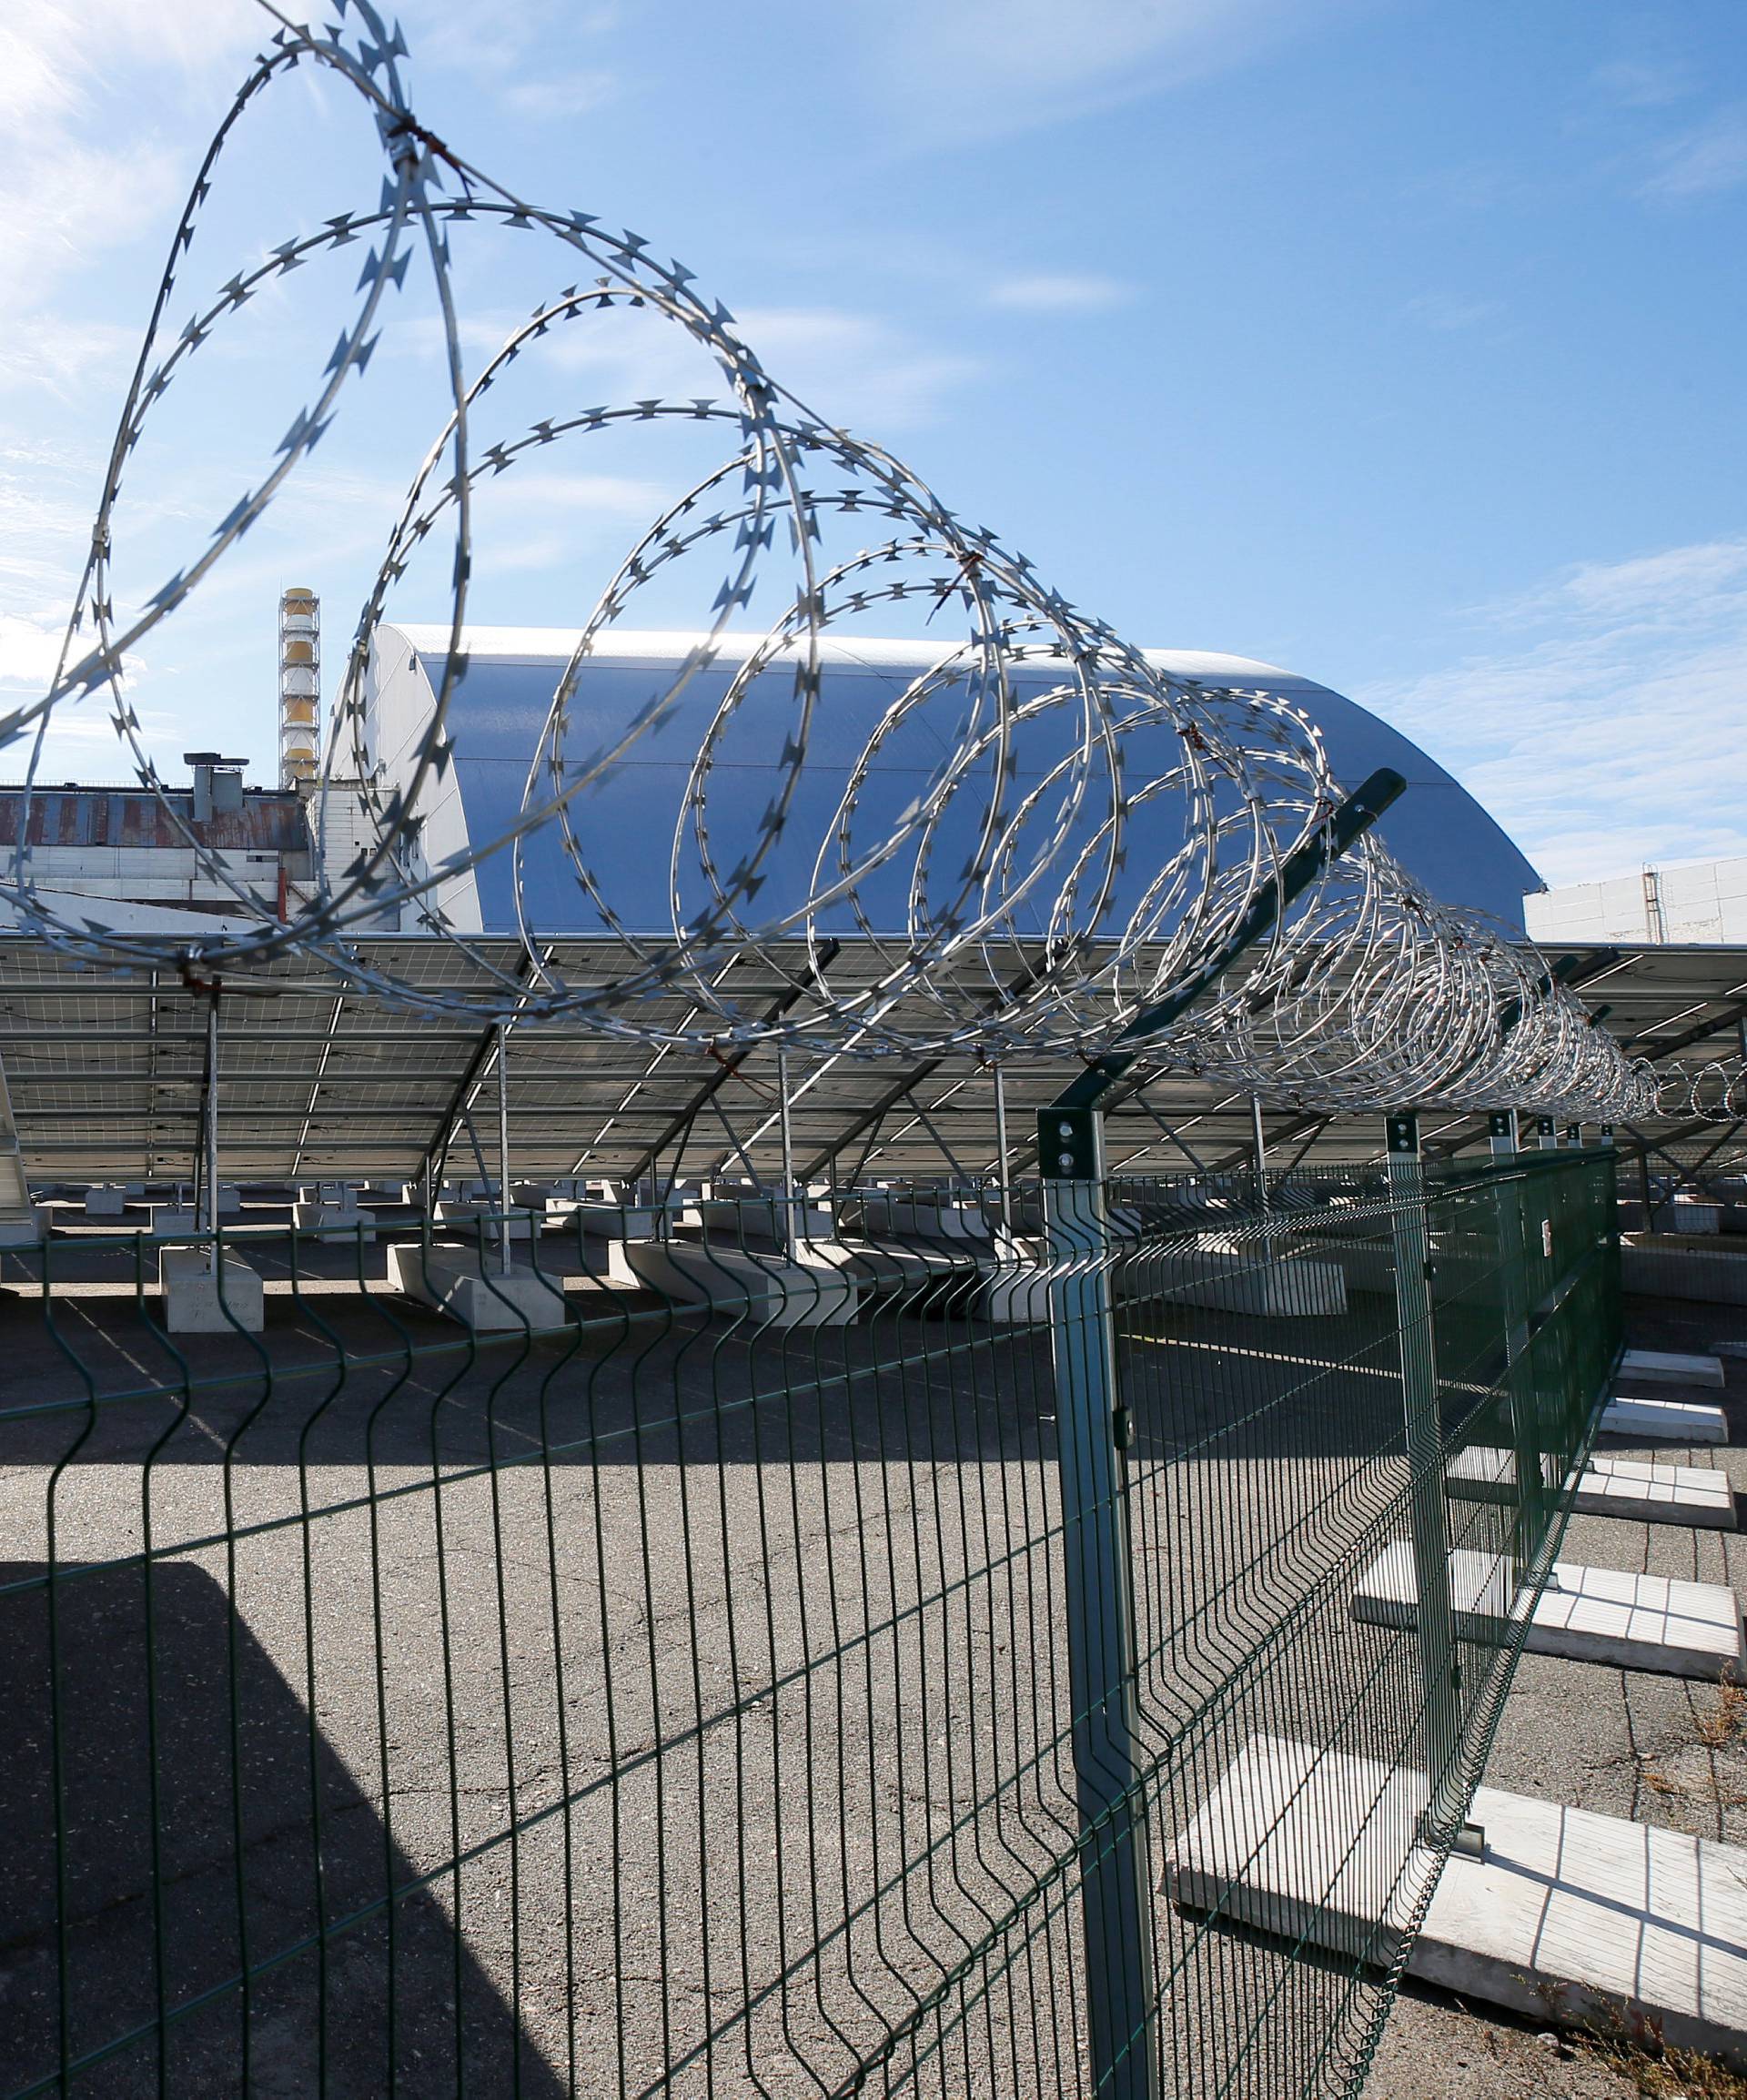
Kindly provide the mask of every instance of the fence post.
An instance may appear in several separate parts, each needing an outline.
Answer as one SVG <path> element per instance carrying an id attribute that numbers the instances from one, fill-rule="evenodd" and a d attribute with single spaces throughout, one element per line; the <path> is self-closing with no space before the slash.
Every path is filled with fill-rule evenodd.
<path id="1" fill-rule="evenodd" d="M 217 1247 L 219 1227 L 218 1168 L 219 988 L 216 982 L 209 987 L 207 1022 L 206 1081 L 201 1108 L 201 1133 L 197 1185 L 202 1194 L 195 1225 L 211 1247 Z"/>
<path id="2" fill-rule="evenodd" d="M 1130 1429 L 1117 1388 L 1102 1114 L 1093 1107 L 1068 1107 L 1040 1112 L 1038 1147 L 1050 1260 L 1049 1305 L 1063 1515 L 1073 1751 L 1081 1831 L 1080 1864 L 1092 2089 L 1106 2100 L 1156 2100 L 1150 1855 L 1137 1752 L 1133 1590 L 1123 1458 Z"/>
<path id="3" fill-rule="evenodd" d="M 1528 1541 L 1540 1533 L 1548 1490 L 1530 1350 L 1529 1307 L 1520 1191 L 1517 1184 L 1502 1179 L 1494 1186 L 1506 1359 L 1505 1380 L 1518 1479 L 1517 1519 L 1512 1544 L 1516 1580 L 1520 1582 L 1532 1559 Z M 1489 1146 L 1494 1161 L 1503 1165 L 1514 1159 L 1521 1148 L 1518 1113 L 1507 1110 L 1489 1116 Z"/>
<path id="4" fill-rule="evenodd" d="M 508 1022 L 500 1021 L 497 1027 L 497 1071 L 499 1140 L 499 1204 L 500 1240 L 499 1253 L 500 1272 L 507 1277 L 512 1271 L 512 1253 L 510 1233 L 510 1118 L 507 1061 Z M 481 1237 L 481 1269 L 484 1266 L 484 1241 Z M 480 1221 L 483 1236 L 484 1220 Z"/>
<path id="5" fill-rule="evenodd" d="M 1428 1835 L 1437 1840 L 1459 1829 L 1466 1808 L 1459 1765 L 1461 1726 L 1459 1665 L 1454 1646 L 1442 1429 L 1437 1383 L 1430 1280 L 1432 1266 L 1418 1116 L 1399 1113 L 1387 1118 L 1387 1175 L 1390 1199 L 1406 1449 L 1409 1473 L 1409 1518 L 1417 1599 L 1415 1620 L 1420 1655 L 1423 1698 L 1421 1734 L 1430 1791 L 1424 1821 Z"/>

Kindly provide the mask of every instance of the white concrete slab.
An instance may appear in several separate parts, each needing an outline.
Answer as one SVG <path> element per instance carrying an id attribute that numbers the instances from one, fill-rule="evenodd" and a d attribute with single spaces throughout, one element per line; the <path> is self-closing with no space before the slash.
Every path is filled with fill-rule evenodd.
<path id="1" fill-rule="evenodd" d="M 1621 1367 L 1621 1377 L 1633 1380 L 1722 1388 L 1725 1382 L 1722 1362 L 1713 1355 L 1684 1354 L 1638 1349 L 1627 1349 Z"/>
<path id="2" fill-rule="evenodd" d="M 203 1229 L 198 1206 L 179 1201 L 172 1204 L 154 1204 L 151 1207 L 151 1232 L 154 1237 L 190 1233 Z M 237 1217 L 242 1212 L 241 1199 L 235 1190 L 220 1188 L 217 1213 L 220 1219 Z"/>
<path id="3" fill-rule="evenodd" d="M 584 1232 L 610 1238 L 638 1240 L 652 1238 L 660 1222 L 667 1214 L 655 1206 L 622 1206 L 611 1202 L 579 1202 L 573 1216 L 581 1219 Z"/>
<path id="4" fill-rule="evenodd" d="M 1407 1965 L 1422 1981 L 1543 2020 L 1609 2030 L 1648 2023 L 1670 2044 L 1747 2068 L 1747 1851 L 1481 1787 L 1470 1810 L 1486 1840 L 1480 1855 L 1453 1854 L 1443 1868 Z M 1165 1886 L 1180 1903 L 1380 1964 L 1389 1959 L 1433 1865 L 1415 1837 L 1427 1791 L 1423 1775 L 1292 1742 L 1255 1737 L 1168 1853 Z"/>
<path id="5" fill-rule="evenodd" d="M 238 1328 L 252 1334 L 264 1328 L 264 1286 L 260 1275 L 232 1253 L 224 1253 L 221 1272 L 213 1249 L 208 1247 L 167 1247 L 159 1254 L 159 1290 L 165 1301 L 164 1317 L 167 1332 L 234 1334 Z"/>
<path id="6" fill-rule="evenodd" d="M 1347 1291 L 1389 1295 L 1394 1291 L 1394 1258 L 1390 1242 L 1340 1236 L 1314 1225 L 1301 1230 L 1295 1227 L 1291 1238 L 1321 1261 L 1332 1262 L 1341 1269 Z"/>
<path id="7" fill-rule="evenodd" d="M 350 1206 L 319 1202 L 300 1201 L 292 1206 L 295 1228 L 300 1232 L 342 1235 L 348 1239 L 361 1238 L 364 1243 L 374 1244 L 379 1235 L 374 1213 Z"/>
<path id="8" fill-rule="evenodd" d="M 1718 1468 L 1694 1468 L 1597 1452 L 1591 1456 L 1577 1480 L 1571 1507 L 1575 1512 L 1707 1529 L 1734 1529 L 1737 1522 L 1734 1494 L 1727 1476 Z M 1452 1454 L 1446 1469 L 1448 1492 L 1458 1499 L 1495 1502 L 1515 1501 L 1517 1491 L 1516 1454 L 1502 1448 L 1472 1446 Z M 1543 1475 L 1550 1484 L 1559 1464 L 1553 1454 L 1541 1454 Z"/>
<path id="9" fill-rule="evenodd" d="M 963 1279 L 967 1291 L 979 1267 L 964 1254 L 955 1254 L 939 1247 L 908 1246 L 849 1239 L 809 1239 L 803 1247 L 807 1258 L 844 1271 L 861 1288 L 864 1306 L 879 1301 L 889 1311 L 894 1299 L 902 1301 L 944 1295 L 954 1279 Z"/>
<path id="10" fill-rule="evenodd" d="M 932 1200 L 924 1195 L 913 1196 L 904 1192 L 867 1191 L 853 1199 L 851 1208 L 858 1210 L 863 1229 L 911 1237 L 991 1242 L 999 1235 L 1000 1219 L 979 1206 Z"/>
<path id="11" fill-rule="evenodd" d="M 1694 1251 L 1694 1243 L 1658 1235 L 1653 1245 L 1638 1245 L 1628 1239 L 1621 1242 L 1621 1287 L 1629 1293 L 1713 1304 L 1747 1304 L 1747 1257 L 1739 1252 Z"/>
<path id="12" fill-rule="evenodd" d="M 562 1276 L 540 1274 L 518 1263 L 506 1275 L 489 1250 L 483 1261 L 477 1248 L 432 1245 L 428 1249 L 416 1241 L 390 1245 L 386 1257 L 389 1287 L 449 1316 L 477 1332 L 547 1331 L 568 1322 Z"/>
<path id="13" fill-rule="evenodd" d="M 1600 1425 L 1601 1432 L 1640 1440 L 1663 1440 L 1685 1443 L 1726 1443 L 1729 1435 L 1722 1408 L 1709 1403 L 1615 1398 L 1604 1408 Z"/>
<path id="14" fill-rule="evenodd" d="M 1338 1262 L 1292 1256 L 1271 1259 L 1264 1246 L 1210 1236 L 1191 1248 L 1144 1256 L 1116 1269 L 1117 1288 L 1125 1296 L 1137 1297 L 1163 1297 L 1177 1302 L 1267 1318 L 1335 1316 L 1347 1311 L 1347 1282 Z"/>
<path id="15" fill-rule="evenodd" d="M 797 1201 L 792 1206 L 773 1197 L 749 1196 L 742 1198 L 695 1198 L 684 1204 L 677 1213 L 680 1225 L 703 1229 L 712 1245 L 722 1244 L 732 1249 L 749 1240 L 780 1245 L 789 1237 L 792 1224 L 794 1237 L 803 1241 L 828 1240 L 835 1237 L 835 1221 L 831 1211 Z"/>
<path id="16" fill-rule="evenodd" d="M 1003 1232 L 979 1250 L 974 1243 L 961 1251 L 976 1255 L 979 1278 L 962 1301 L 954 1300 L 970 1316 L 992 1324 L 1026 1326 L 1046 1324 L 1050 1316 L 1049 1290 L 1052 1272 L 1044 1238 L 1021 1237 Z"/>
<path id="17" fill-rule="evenodd" d="M 457 1202 L 445 1201 L 438 1203 L 435 1217 L 447 1231 L 477 1237 L 483 1229 L 490 1245 L 500 1245 L 505 1223 L 493 1205 L 483 1200 Z M 508 1235 L 511 1242 L 529 1239 L 531 1235 L 531 1219 L 528 1213 L 511 1210 L 507 1220 Z"/>
<path id="18" fill-rule="evenodd" d="M 1560 1562 L 1532 1610 L 1524 1636 L 1528 1650 L 1604 1665 L 1716 1681 L 1722 1673 L 1747 1682 L 1747 1651 L 1739 1600 L 1729 1587 Z M 1509 1561 L 1492 1553 L 1459 1548 L 1449 1554 L 1451 1602 L 1458 1638 L 1485 1641 L 1500 1621 L 1520 1615 L 1527 1599 L 1513 1587 Z M 1350 1603 L 1356 1620 L 1405 1628 L 1414 1623 L 1419 1604 L 1411 1542 L 1401 1539 L 1385 1548 L 1361 1579 Z"/>
<path id="19" fill-rule="evenodd" d="M 1421 1772 L 1260 1734 L 1248 1740 L 1197 1813 L 1166 1848 L 1164 1887 L 1172 1899 L 1185 1907 L 1384 1965 L 1398 1954 L 1402 1933 L 1435 1870 L 1435 1861 L 1417 1841 L 1429 1791 Z"/>
<path id="20" fill-rule="evenodd" d="M 731 1316 L 742 1314 L 762 1327 L 847 1325 L 854 1320 L 862 1288 L 853 1276 L 828 1264 L 775 1255 L 756 1257 L 742 1251 L 689 1241 L 621 1238 L 610 1242 L 608 1273 L 611 1279 L 657 1290 L 679 1303 L 708 1306 Z"/>

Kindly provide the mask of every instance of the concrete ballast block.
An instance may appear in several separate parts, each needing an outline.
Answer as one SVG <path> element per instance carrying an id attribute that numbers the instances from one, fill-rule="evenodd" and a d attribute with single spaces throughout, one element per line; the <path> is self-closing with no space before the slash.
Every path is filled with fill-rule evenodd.
<path id="1" fill-rule="evenodd" d="M 862 1289 L 854 1277 L 827 1263 L 793 1260 L 773 1253 L 767 1257 L 687 1241 L 622 1238 L 610 1243 L 608 1275 L 614 1280 L 658 1291 L 675 1302 L 710 1307 L 728 1315 L 744 1315 L 761 1326 L 849 1325 L 855 1318 Z"/>
<path id="2" fill-rule="evenodd" d="M 264 1326 L 264 1286 L 260 1275 L 228 1250 L 222 1255 L 222 1271 L 215 1250 L 208 1247 L 167 1247 L 159 1254 L 159 1289 L 165 1300 L 165 1328 L 172 1333 L 235 1333 L 238 1328 L 249 1333 L 260 1332 Z"/>
<path id="3" fill-rule="evenodd" d="M 293 1206 L 293 1219 L 297 1231 L 336 1235 L 373 1244 L 379 1236 L 373 1213 L 354 1206 L 323 1202 L 298 1202 Z"/>
<path id="4" fill-rule="evenodd" d="M 1605 1406 L 1600 1424 L 1601 1432 L 1640 1440 L 1722 1444 L 1728 1441 L 1727 1421 L 1722 1408 L 1709 1403 L 1615 1398 Z"/>
<path id="5" fill-rule="evenodd" d="M 1697 1468 L 1598 1453 L 1592 1455 L 1577 1479 L 1571 1507 L 1574 1512 L 1709 1529 L 1734 1529 L 1737 1521 L 1734 1494 L 1727 1476 L 1716 1468 Z M 1518 1493 L 1516 1453 L 1503 1448 L 1470 1446 L 1452 1455 L 1446 1470 L 1448 1491 L 1453 1498 L 1492 1502 L 1515 1502 Z M 1542 1454 L 1542 1471 L 1549 1486 L 1554 1483 L 1559 1463 L 1553 1454 Z"/>
<path id="6" fill-rule="evenodd" d="M 1267 1318 L 1338 1316 L 1347 1311 L 1347 1278 L 1339 1262 L 1301 1257 L 1270 1257 L 1261 1247 L 1230 1247 L 1216 1245 L 1146 1254 L 1116 1269 L 1116 1286 L 1121 1296 L 1132 1298 L 1162 1297 L 1181 1303 Z"/>
<path id="7" fill-rule="evenodd" d="M 1712 1681 L 1722 1673 L 1747 1681 L 1747 1653 L 1740 1606 L 1731 1588 L 1560 1562 L 1530 1612 L 1523 1642 L 1529 1651 L 1611 1666 Z M 1450 1600 L 1457 1639 L 1494 1639 L 1506 1621 L 1520 1617 L 1528 1604 L 1527 1592 L 1516 1589 L 1508 1558 L 1461 1548 L 1449 1554 Z M 1373 1623 L 1411 1628 L 1418 1617 L 1418 1586 L 1411 1542 L 1402 1539 L 1385 1548 L 1361 1579 L 1350 1602 L 1354 1618 Z"/>
<path id="8" fill-rule="evenodd" d="M 1420 1980 L 1545 2021 L 1603 2029 L 1646 2024 L 1668 2044 L 1747 2068 L 1747 1850 L 1481 1787 L 1469 1812 L 1485 1836 L 1479 1854 L 1453 1853 L 1443 1866 L 1407 1966 Z M 1180 1903 L 1381 1964 L 1392 1957 L 1411 1909 L 1437 1866 L 1416 1838 L 1428 1792 L 1423 1774 L 1297 1742 L 1260 1736 L 1250 1741 L 1168 1853 L 1166 1887 Z"/>
<path id="9" fill-rule="evenodd" d="M 488 1252 L 483 1261 L 476 1248 L 402 1242 L 388 1248 L 388 1277 L 390 1287 L 456 1319 L 459 1323 L 479 1332 L 520 1332 L 546 1330 L 567 1324 L 569 1317 L 563 1292 L 564 1278 L 516 1265 L 504 1273 L 495 1255 Z"/>
<path id="10" fill-rule="evenodd" d="M 1722 1364 L 1715 1356 L 1627 1349 L 1621 1366 L 1621 1378 L 1641 1381 L 1723 1388 L 1724 1377 Z"/>

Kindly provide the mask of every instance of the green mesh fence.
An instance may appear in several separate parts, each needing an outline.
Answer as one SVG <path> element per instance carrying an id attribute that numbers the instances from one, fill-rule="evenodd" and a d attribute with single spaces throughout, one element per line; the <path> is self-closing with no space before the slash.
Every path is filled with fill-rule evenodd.
<path id="1" fill-rule="evenodd" d="M 507 1282 L 494 1230 L 448 1252 L 407 1216 L 317 1239 L 247 1207 L 223 1239 L 265 1284 L 263 1328 L 167 1332 L 155 1246 L 126 1231 L 56 1237 L 3 1270 L 4 1498 L 0 2095 L 1332 2095 L 1354 2091 L 1510 1680 L 1526 1592 L 1545 1570 L 1619 1346 L 1611 1154 L 1559 1154 L 1434 1176 L 1423 1194 L 1375 1172 L 1111 1184 L 1082 1233 L 1032 1185 L 992 1197 L 862 1190 L 796 1225 L 766 1200 L 672 1213 L 530 1212 Z M 1472 1595 L 1364 1606 L 1378 1562 L 1410 1564 L 1435 1514 L 1453 1568 L 1483 1563 Z M 1075 1349 L 1113 1370 L 1112 1408 L 1081 1449 L 1070 1420 Z M 1420 1328 L 1429 1307 L 1432 1383 L 1409 1436 Z M 1094 1712 L 1086 1673 L 1100 1654 L 1120 1669 Z M 248 1312 L 242 1268 L 222 1272 L 229 1313 Z"/>

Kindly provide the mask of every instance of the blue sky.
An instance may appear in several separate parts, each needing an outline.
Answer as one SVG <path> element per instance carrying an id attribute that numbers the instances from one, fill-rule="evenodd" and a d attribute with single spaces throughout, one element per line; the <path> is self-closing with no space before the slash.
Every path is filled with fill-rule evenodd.
<path id="1" fill-rule="evenodd" d="M 819 411 L 899 450 L 958 510 L 1025 550 L 1066 593 L 1147 644 L 1230 650 L 1311 674 L 1393 719 L 1473 787 L 1554 882 L 1747 849 L 1747 12 L 1739 0 L 903 0 L 633 6 L 413 0 L 401 10 L 423 121 L 522 194 L 635 227 L 730 306 L 768 367 Z M 12 0 L 0 31 L 0 264 L 10 315 L 0 346 L 0 691 L 38 691 L 83 547 L 115 413 L 182 194 L 264 25 L 247 0 Z M 133 698 L 160 754 L 218 742 L 272 776 L 273 608 L 284 581 L 320 588 L 333 660 L 441 409 L 430 302 L 411 280 L 379 355 L 305 474 L 187 612 L 146 639 L 133 671 Z M 347 316 L 350 257 L 291 278 L 171 389 L 132 476 L 117 557 L 122 598 L 157 589 L 259 472 Z M 481 617 L 570 623 L 661 501 L 672 465 L 625 447 L 530 478 L 490 519 Z M 182 304 L 278 242 L 375 197 L 379 166 L 370 130 L 338 96 L 301 76 L 274 93 L 217 190 Z M 550 379 L 571 406 L 680 387 L 672 345 L 607 330 Z M 494 244 L 459 257 L 475 348 L 568 278 L 556 260 Z M 97 710 L 56 730 L 44 777 L 127 777 Z M 434 586 L 396 606 L 409 619 L 441 613 Z"/>

